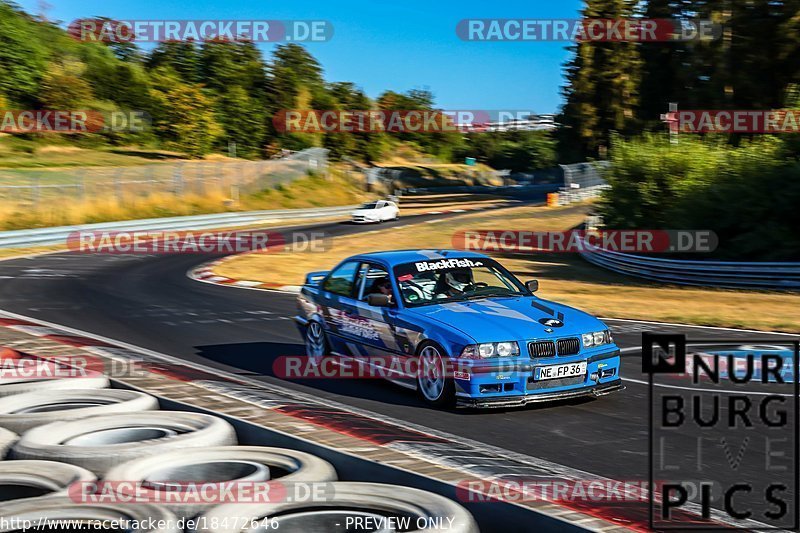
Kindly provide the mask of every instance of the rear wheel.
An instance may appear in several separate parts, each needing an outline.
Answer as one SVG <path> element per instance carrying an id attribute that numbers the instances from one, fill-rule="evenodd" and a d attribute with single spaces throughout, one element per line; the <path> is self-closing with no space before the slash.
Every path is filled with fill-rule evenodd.
<path id="1" fill-rule="evenodd" d="M 449 407 L 455 403 L 455 385 L 453 379 L 447 376 L 446 358 L 439 347 L 431 343 L 426 345 L 420 350 L 417 381 L 417 387 L 418 391 L 425 402 L 437 407 Z"/>
<path id="2" fill-rule="evenodd" d="M 307 324 L 305 340 L 306 354 L 312 364 L 319 365 L 325 355 L 327 355 L 327 344 L 322 326 L 320 322 L 313 320 Z"/>

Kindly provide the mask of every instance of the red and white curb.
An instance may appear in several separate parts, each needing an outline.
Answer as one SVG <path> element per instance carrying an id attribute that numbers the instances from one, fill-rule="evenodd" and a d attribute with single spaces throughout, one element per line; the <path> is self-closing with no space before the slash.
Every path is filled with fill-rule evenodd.
<path id="1" fill-rule="evenodd" d="M 256 290 L 278 291 L 283 292 L 298 293 L 302 287 L 294 285 L 284 285 L 277 283 L 249 280 L 240 280 L 218 275 L 213 271 L 225 258 L 202 264 L 186 273 L 190 279 L 201 282 L 210 284 Z"/>

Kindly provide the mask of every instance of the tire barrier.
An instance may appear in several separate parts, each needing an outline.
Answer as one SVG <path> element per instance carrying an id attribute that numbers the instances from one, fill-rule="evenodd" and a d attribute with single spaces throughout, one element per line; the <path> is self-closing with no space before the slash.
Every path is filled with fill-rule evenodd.
<path id="1" fill-rule="evenodd" d="M 12 446 L 18 439 L 18 435 L 13 432 L 3 428 L 0 428 L 0 458 L 4 458 L 7 454 L 9 450 Z"/>
<path id="2" fill-rule="evenodd" d="M 11 526 L 29 521 L 35 524 L 48 520 L 66 520 L 83 522 L 86 530 L 93 531 L 104 531 L 99 528 L 95 528 L 93 523 L 109 523 L 124 521 L 136 527 L 126 530 L 131 533 L 181 533 L 176 516 L 167 509 L 156 505 L 141 504 L 131 505 L 96 504 L 76 503 L 65 496 L 53 496 L 10 502 L 0 504 L 0 516 L 4 523 Z M 15 527 L 0 527 L 0 532 L 17 531 Z M 50 529 L 45 525 L 44 527 L 35 526 L 30 529 L 45 531 Z M 55 531 L 67 531 L 80 529 L 66 529 L 53 526 Z M 108 531 L 121 531 L 118 529 Z"/>
<path id="3" fill-rule="evenodd" d="M 15 459 L 39 459 L 60 461 L 86 468 L 101 477 L 114 466 L 135 459 L 181 449 L 234 445 L 237 441 L 234 428 L 225 420 L 211 415 L 178 411 L 154 411 L 121 415 L 101 415 L 69 421 L 55 422 L 37 427 L 25 433 L 13 447 L 10 456 Z"/>
<path id="4" fill-rule="evenodd" d="M 61 390 L 74 390 L 78 389 L 89 390 L 103 389 L 110 386 L 110 380 L 99 374 L 96 376 L 90 376 L 79 378 L 56 378 L 52 379 L 26 378 L 0 379 L 0 397 L 4 397 L 31 392 L 43 392 Z"/>
<path id="5" fill-rule="evenodd" d="M 204 528 L 196 530 L 211 533 L 237 533 L 247 531 L 253 523 L 267 524 L 261 529 L 278 530 L 282 533 L 341 532 L 356 530 L 345 525 L 359 519 L 367 520 L 373 524 L 384 524 L 375 532 L 390 533 L 396 530 L 412 533 L 429 533 L 446 530 L 450 533 L 478 533 L 478 527 L 471 514 L 459 504 L 445 497 L 425 491 L 401 486 L 375 483 L 347 482 L 333 482 L 330 496 L 324 501 L 298 501 L 261 504 L 227 504 L 214 507 L 201 516 L 197 524 L 205 524 Z"/>
<path id="6" fill-rule="evenodd" d="M 337 480 L 336 471 L 330 463 L 311 454 L 282 448 L 250 446 L 227 446 L 207 448 L 183 449 L 133 460 L 110 469 L 104 479 L 125 498 L 129 499 L 137 495 L 152 501 L 169 501 L 164 492 L 175 486 L 176 482 L 218 483 L 231 482 L 266 482 L 277 479 L 280 483 L 303 482 L 328 482 Z M 191 517 L 206 509 L 210 505 L 181 503 L 166 505 L 179 516 Z M 134 481 L 136 485 L 115 483 L 120 481 L 127 482 Z"/>
<path id="7" fill-rule="evenodd" d="M 100 372 L 83 368 L 74 369 L 76 376 L 64 375 L 65 366 L 57 362 L 44 359 L 29 358 L 12 350 L 0 349 L 0 359 L 2 363 L 0 370 L 0 397 L 31 392 L 72 389 L 102 389 L 110 386 L 109 380 Z"/>
<path id="8" fill-rule="evenodd" d="M 20 434 L 28 430 L 42 425 L 65 420 L 76 419 L 94 415 L 109 415 L 154 410 L 158 408 L 158 400 L 147 394 L 131 390 L 115 389 L 101 389 L 97 390 L 66 390 L 30 392 L 0 398 L 0 426 Z"/>
<path id="9" fill-rule="evenodd" d="M 71 484 L 82 482 L 93 482 L 97 479 L 95 475 L 86 469 L 73 465 L 52 461 L 28 460 L 0 461 L 0 502 L 17 501 L 59 494 L 66 494 Z M 0 503 L 0 508 L 4 505 Z"/>

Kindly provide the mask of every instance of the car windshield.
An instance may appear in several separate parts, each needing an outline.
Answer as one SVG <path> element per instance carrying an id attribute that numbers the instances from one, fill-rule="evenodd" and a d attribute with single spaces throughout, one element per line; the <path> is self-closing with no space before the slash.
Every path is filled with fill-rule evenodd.
<path id="1" fill-rule="evenodd" d="M 369 202 L 362 204 L 360 207 L 360 209 L 376 209 L 377 207 L 377 202 Z"/>
<path id="2" fill-rule="evenodd" d="M 523 284 L 496 262 L 486 258 L 446 258 L 448 259 L 432 260 L 403 264 L 395 267 L 394 271 L 404 303 L 410 307 L 494 297 L 526 295 L 530 294 Z"/>

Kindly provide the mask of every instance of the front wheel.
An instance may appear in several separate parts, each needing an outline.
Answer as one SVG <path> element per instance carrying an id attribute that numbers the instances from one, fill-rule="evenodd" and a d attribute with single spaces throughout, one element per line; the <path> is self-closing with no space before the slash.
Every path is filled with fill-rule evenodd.
<path id="1" fill-rule="evenodd" d="M 306 354 L 312 364 L 316 366 L 320 364 L 322 360 L 327 354 L 327 344 L 322 326 L 319 322 L 312 320 L 307 325 L 305 338 Z"/>
<path id="2" fill-rule="evenodd" d="M 455 385 L 453 379 L 448 377 L 445 357 L 437 346 L 428 343 L 419 353 L 419 360 L 417 382 L 418 391 L 425 402 L 436 407 L 448 407 L 455 404 Z"/>

